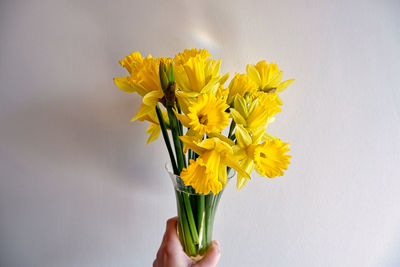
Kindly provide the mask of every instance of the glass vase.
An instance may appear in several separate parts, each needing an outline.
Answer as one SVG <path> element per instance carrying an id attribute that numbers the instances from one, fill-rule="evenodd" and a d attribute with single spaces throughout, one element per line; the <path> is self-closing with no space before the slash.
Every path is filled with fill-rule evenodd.
<path id="1" fill-rule="evenodd" d="M 167 170 L 172 180 L 175 192 L 177 205 L 178 221 L 177 229 L 179 238 L 182 246 L 186 254 L 191 258 L 196 261 L 200 260 L 205 254 L 211 245 L 212 239 L 213 226 L 216 212 L 220 199 L 224 189 L 215 195 L 212 192 L 206 195 L 196 193 L 194 189 L 190 186 L 185 186 L 180 176 L 174 174 L 167 164 L 166 166 Z M 228 182 L 233 175 L 234 175 L 233 170 L 230 176 L 228 171 Z"/>

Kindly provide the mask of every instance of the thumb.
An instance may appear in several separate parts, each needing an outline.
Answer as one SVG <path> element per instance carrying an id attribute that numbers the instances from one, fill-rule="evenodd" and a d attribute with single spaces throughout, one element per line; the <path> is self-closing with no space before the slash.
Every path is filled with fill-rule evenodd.
<path id="1" fill-rule="evenodd" d="M 213 241 L 213 243 L 211 247 L 208 251 L 205 257 L 198 262 L 191 266 L 196 267 L 215 267 L 218 262 L 220 258 L 220 246 L 218 242 L 217 241 Z"/>

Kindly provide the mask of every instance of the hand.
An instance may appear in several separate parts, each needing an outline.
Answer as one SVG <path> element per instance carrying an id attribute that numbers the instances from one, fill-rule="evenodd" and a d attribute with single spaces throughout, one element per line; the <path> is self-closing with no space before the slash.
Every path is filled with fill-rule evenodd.
<path id="1" fill-rule="evenodd" d="M 199 262 L 195 262 L 189 258 L 183 250 L 178 237 L 177 232 L 177 217 L 173 217 L 167 221 L 166 231 L 163 238 L 161 245 L 158 251 L 156 259 L 153 263 L 153 267 L 186 267 L 190 266 L 195 267 L 215 267 L 219 260 L 220 256 L 220 247 L 218 241 L 213 241 L 212 245 L 203 259 L 202 258 Z"/>

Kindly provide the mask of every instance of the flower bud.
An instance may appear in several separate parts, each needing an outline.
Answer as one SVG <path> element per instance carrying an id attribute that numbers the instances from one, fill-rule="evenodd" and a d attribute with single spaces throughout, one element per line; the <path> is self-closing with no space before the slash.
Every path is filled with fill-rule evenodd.
<path id="1" fill-rule="evenodd" d="M 174 64 L 170 63 L 166 71 L 167 76 L 170 83 L 175 82 L 174 71 L 173 65 Z"/>
<path id="2" fill-rule="evenodd" d="M 159 74 L 161 86 L 164 92 L 166 90 L 169 84 L 169 80 L 166 71 L 167 73 L 167 68 L 164 62 L 162 60 L 159 65 Z"/>
<path id="3" fill-rule="evenodd" d="M 172 62 L 170 62 L 162 60 L 160 63 L 159 68 L 160 83 L 164 93 L 164 98 L 166 107 L 173 107 L 175 104 L 175 88 L 174 73 L 173 66 Z"/>

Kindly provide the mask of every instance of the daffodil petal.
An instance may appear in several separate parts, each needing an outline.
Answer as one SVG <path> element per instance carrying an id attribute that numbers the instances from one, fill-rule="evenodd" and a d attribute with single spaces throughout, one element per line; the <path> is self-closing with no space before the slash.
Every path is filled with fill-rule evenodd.
<path id="1" fill-rule="evenodd" d="M 295 81 L 295 79 L 289 79 L 291 80 L 287 80 L 279 84 L 279 86 L 278 86 L 276 91 L 279 92 L 281 92 L 285 90 L 289 85 Z"/>
<path id="2" fill-rule="evenodd" d="M 237 159 L 232 156 L 226 156 L 228 157 L 223 157 L 222 162 L 223 160 L 223 163 L 232 168 L 236 170 L 238 173 L 239 174 L 247 178 L 250 178 L 249 174 L 246 173 L 241 167 L 237 160 Z"/>
<path id="3" fill-rule="evenodd" d="M 154 107 L 156 106 L 159 101 L 164 95 L 165 94 L 161 91 L 157 90 L 155 91 L 151 91 L 146 94 L 143 98 L 143 103 L 149 106 Z"/>
<path id="4" fill-rule="evenodd" d="M 174 109 L 174 112 L 176 116 L 183 125 L 184 126 L 188 128 L 190 128 L 190 120 L 186 115 L 180 114 Z"/>
<path id="5" fill-rule="evenodd" d="M 160 134 L 161 128 L 159 125 L 155 124 L 151 124 L 146 131 L 146 133 L 150 134 L 150 135 L 148 139 L 146 144 L 148 144 L 158 138 Z"/>
<path id="6" fill-rule="evenodd" d="M 248 132 L 247 131 L 243 126 L 239 125 L 237 125 L 235 132 L 235 136 L 239 146 L 242 147 L 246 147 L 252 144 L 252 139 Z"/>
<path id="7" fill-rule="evenodd" d="M 242 161 L 240 165 L 243 170 L 250 175 L 251 175 L 252 172 L 254 168 L 254 163 L 252 159 L 248 158 L 247 158 L 243 161 Z M 244 177 L 243 175 L 239 174 L 237 176 L 237 186 L 236 184 L 237 190 L 241 190 L 250 178 Z"/>
<path id="8" fill-rule="evenodd" d="M 234 100 L 234 106 L 235 110 L 236 110 L 241 114 L 246 117 L 248 116 L 248 110 L 246 102 L 242 96 L 238 95 L 237 94 Z"/>
<path id="9" fill-rule="evenodd" d="M 192 150 L 198 154 L 198 155 L 202 155 L 206 150 L 203 148 L 197 145 L 195 137 L 191 136 L 181 136 L 179 137 L 184 144 L 187 148 Z"/>
<path id="10" fill-rule="evenodd" d="M 246 125 L 246 121 L 243 117 L 239 112 L 232 108 L 230 109 L 230 113 L 236 124 L 241 124 Z"/>
<path id="11" fill-rule="evenodd" d="M 254 65 L 247 65 L 246 69 L 247 73 L 251 79 L 255 82 L 260 86 L 261 84 L 261 78 L 259 72 L 257 70 Z"/>
<path id="12" fill-rule="evenodd" d="M 219 83 L 222 85 L 226 82 L 230 75 L 231 74 L 227 73 L 225 75 L 220 78 Z"/>
<path id="13" fill-rule="evenodd" d="M 225 185 L 226 187 L 227 181 L 227 167 L 226 165 L 221 163 L 219 167 L 219 173 L 218 178 L 221 183 L 224 189 Z"/>
<path id="14" fill-rule="evenodd" d="M 283 71 L 279 71 L 278 74 L 275 75 L 271 80 L 268 85 L 268 86 L 273 88 L 277 88 L 280 83 L 281 79 L 282 81 Z"/>
<path id="15" fill-rule="evenodd" d="M 116 86 L 122 90 L 128 93 L 132 93 L 138 91 L 135 89 L 137 89 L 135 85 L 130 84 L 128 81 L 128 77 L 116 77 L 118 78 L 114 78 L 113 80 Z"/>
<path id="16" fill-rule="evenodd" d="M 232 140 L 223 135 L 219 133 L 209 133 L 206 135 L 210 138 L 215 137 L 219 139 L 232 146 L 236 145 L 235 144 Z"/>
<path id="17" fill-rule="evenodd" d="M 131 121 L 134 121 L 138 119 L 140 120 L 145 116 L 149 114 L 149 113 L 154 111 L 154 108 L 151 107 L 144 104 L 141 104 L 141 105 L 138 112 L 135 116 L 135 117 L 132 118 Z"/>

